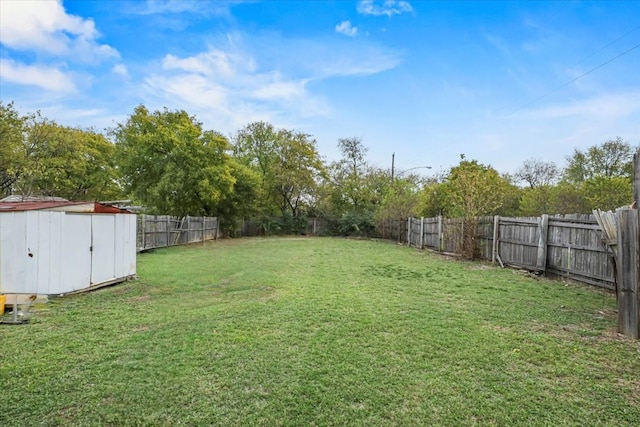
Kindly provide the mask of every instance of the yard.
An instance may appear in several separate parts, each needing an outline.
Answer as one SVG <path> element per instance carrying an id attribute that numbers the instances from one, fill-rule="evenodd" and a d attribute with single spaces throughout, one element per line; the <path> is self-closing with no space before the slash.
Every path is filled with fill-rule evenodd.
<path id="1" fill-rule="evenodd" d="M 615 296 L 591 288 L 531 277 L 526 274 L 481 263 L 462 262 L 380 241 L 321 238 L 234 239 L 163 250 L 138 256 L 139 280 L 81 295 L 55 299 L 35 308 L 31 323 L 19 326 L 0 325 L 0 425 L 350 425 L 358 426 L 417 425 L 587 425 L 636 426 L 640 424 L 640 345 L 616 334 Z"/>

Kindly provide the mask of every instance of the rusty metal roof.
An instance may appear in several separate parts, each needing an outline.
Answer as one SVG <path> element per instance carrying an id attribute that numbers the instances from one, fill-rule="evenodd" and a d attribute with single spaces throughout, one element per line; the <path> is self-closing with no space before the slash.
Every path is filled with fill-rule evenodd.
<path id="1" fill-rule="evenodd" d="M 82 213 L 134 213 L 130 211 L 116 207 L 91 201 L 23 201 L 21 202 L 0 202 L 0 212 L 13 212 L 22 211 L 45 210 L 63 211 L 67 212 Z"/>

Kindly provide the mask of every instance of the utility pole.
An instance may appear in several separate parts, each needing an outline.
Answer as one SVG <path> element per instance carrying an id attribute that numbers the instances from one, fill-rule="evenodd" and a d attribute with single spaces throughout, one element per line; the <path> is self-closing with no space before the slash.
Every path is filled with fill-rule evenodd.
<path id="1" fill-rule="evenodd" d="M 392 157 L 391 174 L 391 181 L 393 184 L 394 180 L 394 169 L 395 157 L 395 153 L 392 153 Z"/>

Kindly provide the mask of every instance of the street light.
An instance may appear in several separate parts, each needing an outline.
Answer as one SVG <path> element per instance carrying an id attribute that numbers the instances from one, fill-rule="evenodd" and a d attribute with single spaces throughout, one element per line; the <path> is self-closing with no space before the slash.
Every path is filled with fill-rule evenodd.
<path id="1" fill-rule="evenodd" d="M 391 177 L 392 184 L 395 180 L 396 175 L 395 170 L 395 153 L 393 153 L 392 156 Z M 416 166 L 418 167 L 414 167 L 404 170 L 400 171 L 397 175 L 399 175 L 403 174 L 412 170 L 421 169 L 430 169 L 433 167 L 429 166 Z"/>

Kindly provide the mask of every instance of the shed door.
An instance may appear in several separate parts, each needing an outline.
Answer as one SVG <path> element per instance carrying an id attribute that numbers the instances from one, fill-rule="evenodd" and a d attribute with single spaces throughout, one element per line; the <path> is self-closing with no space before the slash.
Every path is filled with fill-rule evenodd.
<path id="1" fill-rule="evenodd" d="M 66 249 L 63 257 L 65 264 L 59 292 L 63 293 L 86 288 L 90 284 L 91 272 L 91 218 L 89 215 L 67 214 L 64 221 L 65 231 L 65 245 Z"/>
<path id="2" fill-rule="evenodd" d="M 114 279 L 116 277 L 115 272 L 115 215 L 103 214 L 91 215 L 92 221 L 92 247 L 91 270 L 91 284 L 99 283 Z"/>

